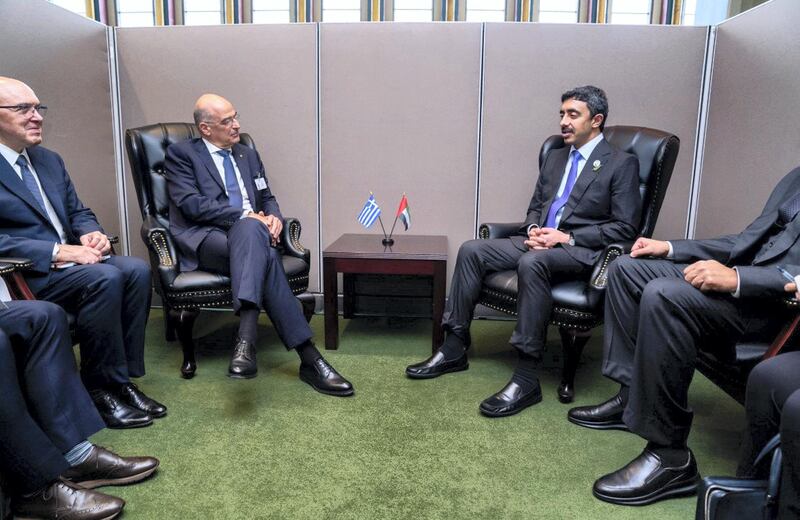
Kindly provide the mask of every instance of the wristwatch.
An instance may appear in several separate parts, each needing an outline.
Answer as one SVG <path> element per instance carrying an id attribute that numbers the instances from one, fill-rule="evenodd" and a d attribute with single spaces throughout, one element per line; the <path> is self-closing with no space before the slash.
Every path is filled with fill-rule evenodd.
<path id="1" fill-rule="evenodd" d="M 574 237 L 572 233 L 570 233 L 569 236 L 568 245 L 573 246 L 575 246 L 575 241 Z"/>

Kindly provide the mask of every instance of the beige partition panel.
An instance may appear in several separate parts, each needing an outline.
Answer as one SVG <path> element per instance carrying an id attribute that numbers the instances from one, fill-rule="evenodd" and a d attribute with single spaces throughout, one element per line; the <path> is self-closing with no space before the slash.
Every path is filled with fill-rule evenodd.
<path id="1" fill-rule="evenodd" d="M 538 153 L 544 138 L 559 132 L 560 95 L 574 86 L 593 84 L 604 89 L 608 95 L 610 108 L 608 124 L 648 126 L 671 132 L 681 138 L 681 150 L 655 232 L 656 238 L 683 237 L 685 233 L 707 30 L 703 27 L 627 26 L 583 24 L 486 24 L 479 222 L 523 221 L 538 174 Z"/>
<path id="2" fill-rule="evenodd" d="M 106 27 L 42 0 L 0 0 L 0 18 L 3 22 L 0 34 L 0 75 L 14 77 L 27 83 L 35 90 L 41 102 L 49 107 L 44 126 L 44 146 L 58 152 L 63 158 L 71 177 L 84 204 L 93 209 L 108 234 L 120 234 L 109 77 L 109 62 Z"/>
<path id="3" fill-rule="evenodd" d="M 787 172 L 800 164 L 800 126 L 797 115 L 800 110 L 800 40 L 797 29 L 800 25 L 800 8 L 796 0 L 774 0 L 723 23 L 718 27 L 706 141 L 697 218 L 696 237 L 701 238 L 740 231 L 758 215 L 772 189 Z"/>
<path id="4" fill-rule="evenodd" d="M 253 25 L 119 29 L 117 33 L 122 120 L 123 129 L 160 122 L 191 122 L 194 102 L 203 92 L 214 92 L 229 98 L 241 115 L 242 131 L 251 134 L 264 162 L 271 188 L 277 197 L 284 215 L 300 218 L 303 226 L 301 242 L 312 250 L 311 291 L 319 291 L 318 268 L 319 263 L 317 213 L 317 99 L 316 26 L 312 24 Z M 139 256 L 146 256 L 146 249 L 140 237 L 141 216 L 126 159 L 126 179 L 128 183 L 128 203 L 132 250 Z"/>
<path id="5" fill-rule="evenodd" d="M 391 227 L 402 192 L 407 192 L 413 225 L 408 233 L 448 235 L 449 241 L 449 270 L 451 274 L 459 244 L 472 237 L 475 209 L 481 26 L 477 24 L 398 23 L 394 24 L 320 24 L 322 240 L 324 247 L 344 233 L 365 232 L 355 218 L 372 190 L 382 207 L 384 224 Z M 367 233 L 381 234 L 377 222 Z M 404 233 L 401 226 L 395 232 L 399 241 Z"/>

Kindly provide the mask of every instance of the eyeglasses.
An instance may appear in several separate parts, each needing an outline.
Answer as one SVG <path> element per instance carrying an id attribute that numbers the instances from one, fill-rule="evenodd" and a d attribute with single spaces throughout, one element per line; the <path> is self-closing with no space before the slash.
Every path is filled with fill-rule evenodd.
<path id="1" fill-rule="evenodd" d="M 39 104 L 31 104 L 22 104 L 10 106 L 0 106 L 3 109 L 7 109 L 25 116 L 31 116 L 34 111 L 38 112 L 40 116 L 44 117 L 47 110 L 47 106 Z"/>
<path id="2" fill-rule="evenodd" d="M 206 123 L 211 124 L 218 124 L 224 127 L 229 127 L 233 124 L 234 120 L 236 121 L 240 121 L 240 116 L 238 112 L 233 115 L 233 116 L 223 119 L 219 122 L 205 121 Z"/>

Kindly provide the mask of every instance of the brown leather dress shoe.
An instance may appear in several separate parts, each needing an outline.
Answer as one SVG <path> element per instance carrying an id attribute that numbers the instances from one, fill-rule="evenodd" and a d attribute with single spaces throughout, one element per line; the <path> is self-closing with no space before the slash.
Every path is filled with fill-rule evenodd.
<path id="1" fill-rule="evenodd" d="M 151 457 L 122 457 L 102 447 L 95 445 L 86 461 L 70 468 L 62 475 L 63 479 L 79 485 L 85 488 L 94 488 L 109 485 L 122 485 L 138 482 L 148 477 L 155 471 L 159 464 L 158 459 Z"/>
<path id="2" fill-rule="evenodd" d="M 16 498 L 12 501 L 12 507 L 14 518 L 21 520 L 39 519 L 60 520 L 109 520 L 117 517 L 121 512 L 125 504 L 124 500 L 95 491 L 84 489 L 62 480 L 58 480 L 32 496 L 24 496 Z"/>

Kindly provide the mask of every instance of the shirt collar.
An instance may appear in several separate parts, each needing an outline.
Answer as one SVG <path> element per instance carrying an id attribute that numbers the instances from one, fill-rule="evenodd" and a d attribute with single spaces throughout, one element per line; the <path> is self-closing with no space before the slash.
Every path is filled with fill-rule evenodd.
<path id="1" fill-rule="evenodd" d="M 27 149 L 23 149 L 22 153 L 19 153 L 2 143 L 0 143 L 0 153 L 11 166 L 14 167 L 19 156 L 21 155 L 25 156 L 28 161 L 29 166 L 31 164 L 30 159 L 27 152 Z"/>
<path id="2" fill-rule="evenodd" d="M 213 157 L 216 152 L 222 150 L 224 150 L 232 153 L 232 149 L 223 149 L 215 145 L 204 138 L 202 138 L 202 140 L 212 156 Z"/>
<path id="3" fill-rule="evenodd" d="M 585 144 L 580 148 L 578 150 L 581 156 L 582 160 L 587 160 L 591 155 L 598 144 L 604 139 L 602 132 L 600 134 Z M 572 146 L 570 150 L 570 154 L 576 149 Z"/>

